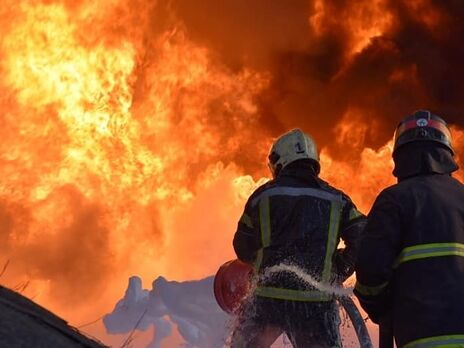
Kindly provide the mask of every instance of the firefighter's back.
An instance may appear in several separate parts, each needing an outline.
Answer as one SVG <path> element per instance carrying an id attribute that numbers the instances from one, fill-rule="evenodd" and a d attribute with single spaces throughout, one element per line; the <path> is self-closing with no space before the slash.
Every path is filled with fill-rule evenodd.
<path id="1" fill-rule="evenodd" d="M 395 196 L 395 201 L 400 205 L 403 242 L 395 265 L 396 269 L 393 285 L 395 294 L 394 303 L 395 331 L 408 342 L 418 337 L 433 337 L 464 333 L 464 322 L 462 318 L 464 311 L 464 186 L 449 175 L 431 175 L 418 176 L 402 181 L 386 191 Z"/>
<path id="2" fill-rule="evenodd" d="M 256 199 L 256 205 L 263 204 L 263 197 L 268 205 L 269 223 L 269 239 L 263 250 L 263 260 L 260 268 L 264 270 L 272 266 L 283 264 L 297 266 L 318 281 L 330 282 L 332 277 L 332 257 L 338 240 L 338 226 L 345 200 L 341 193 L 320 180 L 308 175 L 305 178 L 305 172 L 298 169 L 292 170 L 288 170 L 258 195 Z M 282 288 L 291 288 L 297 290 L 308 289 L 308 285 L 296 279 L 294 275 L 282 273 L 266 280 L 267 285 Z M 333 219 L 337 213 L 338 222 Z"/>

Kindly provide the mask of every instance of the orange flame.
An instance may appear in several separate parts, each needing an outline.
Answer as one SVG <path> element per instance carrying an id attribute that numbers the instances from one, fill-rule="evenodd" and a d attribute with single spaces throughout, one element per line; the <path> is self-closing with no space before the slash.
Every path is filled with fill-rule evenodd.
<path id="1" fill-rule="evenodd" d="M 148 281 L 161 274 L 171 278 L 190 279 L 212 274 L 224 260 L 233 257 L 231 242 L 236 223 L 248 195 L 264 181 L 266 153 L 272 140 L 261 124 L 258 96 L 270 85 L 270 73 L 250 68 L 232 69 L 222 64 L 212 52 L 192 40 L 181 23 L 160 30 L 147 15 L 154 9 L 142 1 L 116 0 L 77 2 L 8 0 L 0 14 L 2 37 L 0 44 L 1 135 L 0 224 L 0 262 L 10 260 L 10 267 L 0 280 L 10 287 L 30 280 L 26 293 L 74 323 L 87 321 L 109 310 L 124 289 L 128 275 L 138 274 Z M 322 177 L 351 195 L 362 211 L 366 212 L 381 189 L 392 184 L 391 142 L 378 149 L 366 148 L 364 140 L 370 132 L 377 132 L 375 120 L 365 127 L 356 126 L 366 117 L 362 110 L 351 108 L 339 124 L 334 125 L 338 145 L 357 158 L 348 162 L 333 158 L 327 148 L 321 151 Z M 386 8 L 385 0 L 377 0 L 343 15 L 350 23 L 348 59 L 361 51 L 393 24 L 391 15 L 380 16 Z M 316 1 L 316 11 L 309 20 L 316 33 L 322 35 L 327 21 L 331 21 L 326 2 Z M 455 143 L 459 153 L 464 153 L 464 131 L 454 128 Z M 413 6 L 421 6 L 422 1 L 415 1 Z M 145 10 L 136 13 L 131 7 Z M 424 22 L 430 16 L 424 11 Z"/>
<path id="2" fill-rule="evenodd" d="M 110 43 L 97 39 L 104 33 L 87 30 L 86 42 L 82 42 L 80 19 L 95 12 L 94 4 L 87 4 L 71 11 L 62 4 L 47 4 L 22 2 L 14 14 L 15 22 L 2 40 L 2 89 L 10 98 L 3 102 L 4 117 L 2 158 L 3 172 L 0 188 L 5 218 L 10 221 L 11 231 L 7 231 L 9 247 L 5 255 L 17 266 L 16 272 L 32 280 L 30 291 L 40 301 L 68 313 L 61 305 L 71 297 L 76 301 L 82 294 L 73 291 L 88 281 L 86 296 L 109 290 L 105 283 L 108 277 L 124 286 L 128 272 L 152 275 L 166 272 L 162 255 L 171 247 L 171 235 L 178 232 L 180 236 L 199 233 L 187 230 L 164 232 L 192 200 L 199 201 L 195 192 L 216 184 L 219 175 L 228 172 L 229 181 L 224 183 L 232 196 L 236 174 L 243 170 L 237 167 L 224 168 L 221 162 L 241 149 L 241 136 L 250 135 L 257 120 L 257 108 L 253 98 L 267 85 L 267 77 L 249 70 L 233 73 L 223 66 L 213 63 L 207 50 L 190 42 L 180 29 L 170 30 L 159 36 L 142 52 L 136 50 L 141 38 L 126 38 Z M 215 118 L 232 118 L 234 129 L 223 129 L 219 135 L 213 132 Z M 64 268 L 70 267 L 66 275 L 58 274 Z M 116 270 L 121 273 L 116 276 L 105 274 Z M 201 172 L 204 180 L 195 179 Z M 190 277 L 201 274 L 186 272 Z M 173 271 L 170 275 L 184 274 Z"/>
<path id="3" fill-rule="evenodd" d="M 320 35 L 324 34 L 326 28 L 349 28 L 349 32 L 346 33 L 348 37 L 347 43 L 349 47 L 347 51 L 351 56 L 360 52 L 370 44 L 373 39 L 380 36 L 390 28 L 393 24 L 393 16 L 388 10 L 387 1 L 383 0 L 378 0 L 361 2 L 355 6 L 348 7 L 340 11 L 334 11 L 333 6 L 328 2 L 321 0 L 314 1 L 314 14 L 310 17 L 309 22 L 316 34 Z M 337 16 L 332 15 L 337 12 Z"/>

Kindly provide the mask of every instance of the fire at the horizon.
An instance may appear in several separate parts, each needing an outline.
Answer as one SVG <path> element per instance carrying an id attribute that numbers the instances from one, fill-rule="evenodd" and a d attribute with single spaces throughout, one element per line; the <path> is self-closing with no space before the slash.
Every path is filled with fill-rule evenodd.
<path id="1" fill-rule="evenodd" d="M 453 45 L 460 45 L 460 35 L 445 30 L 457 9 L 426 0 L 404 1 L 363 1 L 361 7 L 324 0 L 293 1 L 288 7 L 280 1 L 190 1 L 180 2 L 136 0 L 74 1 L 56 0 L 5 0 L 0 13 L 0 73 L 1 145 L 0 158 L 0 266 L 9 261 L 0 283 L 12 287 L 28 284 L 23 293 L 77 325 L 107 312 L 124 289 L 129 275 L 137 274 L 150 281 L 160 274 L 175 279 L 193 279 L 212 274 L 225 259 L 234 257 L 230 242 L 246 196 L 268 176 L 265 160 L 272 139 L 290 128 L 300 127 L 314 136 L 321 147 L 322 177 L 351 195 L 362 211 L 367 212 L 378 192 L 392 183 L 391 136 L 398 120 L 418 108 L 429 107 L 452 123 L 457 154 L 464 157 L 464 129 L 461 94 L 463 84 L 460 52 L 453 52 Z M 456 175 L 463 180 L 462 170 Z"/>

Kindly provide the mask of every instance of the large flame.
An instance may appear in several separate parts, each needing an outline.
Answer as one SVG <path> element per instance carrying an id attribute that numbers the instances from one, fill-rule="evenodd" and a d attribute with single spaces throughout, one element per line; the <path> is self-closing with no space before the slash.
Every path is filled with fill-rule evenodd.
<path id="1" fill-rule="evenodd" d="M 2 180 L 0 184 L 5 218 L 11 230 L 6 232 L 9 247 L 3 259 L 10 259 L 12 267 L 19 267 L 18 273 L 32 280 L 30 290 L 39 300 L 66 303 L 70 296 L 76 301 L 87 301 L 82 295 L 96 294 L 108 287 L 106 273 L 124 270 L 149 274 L 166 272 L 163 265 L 164 243 L 168 249 L 172 235 L 188 236 L 199 234 L 191 220 L 183 230 L 166 230 L 171 220 L 178 220 L 177 209 L 181 210 L 199 200 L 196 192 L 218 184 L 219 178 L 228 173 L 229 182 L 221 179 L 231 192 L 240 187 L 235 177 L 242 169 L 221 165 L 244 147 L 241 138 L 249 136 L 250 152 L 259 147 L 250 135 L 256 126 L 257 108 L 253 99 L 266 85 L 267 76 L 246 70 L 233 74 L 226 67 L 212 64 L 207 50 L 189 41 L 180 29 L 168 30 L 137 52 L 138 36 L 131 40 L 123 35 L 116 43 L 98 39 L 106 32 L 93 31 L 90 27 L 83 34 L 81 18 L 95 11 L 90 2 L 72 10 L 61 3 L 44 4 L 23 2 L 14 14 L 14 24 L 2 40 L 3 91 L 8 95 L 3 102 Z M 175 275 L 194 276 L 198 273 L 173 271 Z M 167 264 L 177 265 L 169 253 Z M 115 276 L 123 284 L 126 273 Z M 178 270 L 187 264 L 179 260 Z M 204 263 L 198 267 L 204 272 Z"/>
<path id="2" fill-rule="evenodd" d="M 237 218 L 249 193 L 266 179 L 265 158 L 273 136 L 299 122 L 319 139 L 324 139 L 321 157 L 324 178 L 349 194 L 365 213 L 381 189 L 393 183 L 390 141 L 383 136 L 383 146 L 365 146 L 383 132 L 369 105 L 347 106 L 335 121 L 310 122 L 288 114 L 295 108 L 288 97 L 309 81 L 292 80 L 292 87 L 283 92 L 274 88 L 279 81 L 289 82 L 272 69 L 275 63 L 263 63 L 264 68 L 223 62 L 221 54 L 206 44 L 193 40 L 185 24 L 168 8 L 166 18 L 156 17 L 159 3 L 123 0 L 89 1 L 6 1 L 0 13 L 1 37 L 0 48 L 1 167 L 0 190 L 0 262 L 10 262 L 0 281 L 5 285 L 22 287 L 25 293 L 77 324 L 106 312 L 122 291 L 128 275 L 137 274 L 149 280 L 160 274 L 179 279 L 190 279 L 212 274 L 220 263 L 233 256 L 231 242 Z M 343 9 L 347 39 L 342 56 L 345 63 L 334 72 L 332 82 L 346 79 L 358 54 L 368 51 L 374 41 L 395 25 L 394 14 L 385 1 L 378 0 L 353 10 Z M 306 26 L 322 39 L 335 24 L 326 1 L 315 1 L 312 12 L 306 16 Z M 398 83 L 410 78 L 417 82 L 418 67 L 406 64 L 403 68 L 395 67 L 386 75 L 391 83 Z M 430 11 L 426 1 L 413 1 L 409 6 L 420 13 L 420 20 L 430 27 L 443 17 Z M 453 131 L 458 154 L 464 152 L 464 131 L 456 126 Z M 323 80 L 311 81 L 311 91 L 322 87 Z M 270 98 L 281 104 L 266 106 Z M 243 53 L 241 63 L 251 60 Z M 343 156 L 338 155 L 334 149 L 343 149 Z M 339 93 L 335 87 L 326 93 Z M 330 108 L 330 101 L 321 103 Z"/>

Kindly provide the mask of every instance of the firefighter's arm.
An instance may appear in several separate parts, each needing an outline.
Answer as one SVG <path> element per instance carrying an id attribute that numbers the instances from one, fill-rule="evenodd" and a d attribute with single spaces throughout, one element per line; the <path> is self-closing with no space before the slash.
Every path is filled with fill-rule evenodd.
<path id="1" fill-rule="evenodd" d="M 377 199 L 368 217 L 368 220 L 361 244 L 356 265 L 356 274 L 357 280 L 354 292 L 360 301 L 361 305 L 375 323 L 379 323 L 384 316 L 388 314 L 390 306 L 390 282 L 392 277 L 394 262 L 401 249 L 401 222 L 400 218 L 401 214 L 400 207 L 389 194 L 383 192 Z"/>
<path id="2" fill-rule="evenodd" d="M 338 249 L 335 258 L 335 270 L 339 282 L 343 282 L 354 273 L 354 270 L 360 244 L 360 240 L 366 224 L 366 219 L 365 215 L 358 211 L 355 205 L 350 201 L 348 201 L 343 212 L 340 230 L 340 236 L 346 247 L 342 249 Z"/>
<path id="3" fill-rule="evenodd" d="M 257 252 L 260 247 L 259 240 L 255 231 L 257 230 L 256 224 L 253 220 L 253 213 L 248 202 L 244 211 L 238 223 L 237 229 L 233 241 L 233 246 L 236 254 L 239 259 L 244 262 L 251 263 L 255 261 Z"/>

